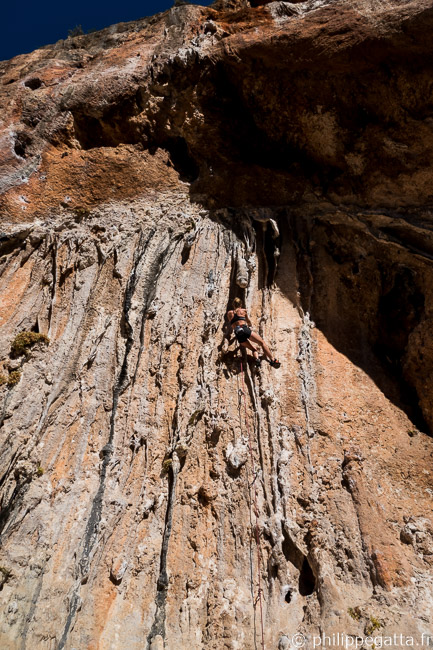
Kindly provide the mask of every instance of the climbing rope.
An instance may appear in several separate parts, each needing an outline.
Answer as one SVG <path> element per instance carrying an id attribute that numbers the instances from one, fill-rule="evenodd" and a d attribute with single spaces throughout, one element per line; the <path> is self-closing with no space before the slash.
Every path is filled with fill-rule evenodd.
<path id="1" fill-rule="evenodd" d="M 253 487 L 253 500 L 255 520 L 255 537 L 257 553 L 258 594 L 256 599 L 254 599 L 254 587 L 253 590 L 254 609 L 256 608 L 257 602 L 259 602 L 260 610 L 261 634 L 261 642 L 262 650 L 265 650 L 264 639 L 263 611 L 262 602 L 261 574 L 262 556 L 262 551 L 260 542 L 259 527 L 259 515 L 257 503 L 257 481 L 256 483 L 257 474 L 255 468 L 254 458 L 248 421 L 244 375 L 244 370 L 242 360 L 240 361 L 242 384 L 242 393 L 244 401 L 245 420 L 245 424 L 248 437 L 249 449 L 253 479 L 252 483 L 248 485 L 250 491 Z"/>

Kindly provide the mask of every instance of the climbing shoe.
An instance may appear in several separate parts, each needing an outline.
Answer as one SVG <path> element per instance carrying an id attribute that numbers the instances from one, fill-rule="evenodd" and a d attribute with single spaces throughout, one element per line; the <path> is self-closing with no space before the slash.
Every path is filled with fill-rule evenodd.
<path id="1" fill-rule="evenodd" d="M 260 368 L 261 366 L 261 360 L 258 358 L 254 360 L 254 365 L 256 368 Z"/>
<path id="2" fill-rule="evenodd" d="M 274 368 L 280 368 L 281 364 L 278 359 L 273 359 L 270 363 L 270 365 Z"/>

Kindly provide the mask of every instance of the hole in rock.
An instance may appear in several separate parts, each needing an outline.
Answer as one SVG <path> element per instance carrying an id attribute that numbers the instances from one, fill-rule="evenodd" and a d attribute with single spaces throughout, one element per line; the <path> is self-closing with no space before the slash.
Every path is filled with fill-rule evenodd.
<path id="1" fill-rule="evenodd" d="M 24 82 L 24 86 L 30 88 L 31 90 L 35 90 L 41 87 L 42 83 L 42 82 L 39 78 L 35 77 L 30 79 L 29 79 Z"/>
<path id="2" fill-rule="evenodd" d="M 121 584 L 122 579 L 117 578 L 111 574 L 110 574 L 109 578 L 112 583 L 117 586 Z"/>
<path id="3" fill-rule="evenodd" d="M 240 477 L 241 469 L 241 467 L 235 468 L 237 467 L 233 467 L 227 460 L 226 465 L 226 470 L 229 477 L 233 479 L 236 479 Z"/>
<path id="4" fill-rule="evenodd" d="M 188 182 L 192 182 L 197 179 L 199 172 L 199 168 L 190 153 L 185 139 L 180 137 L 168 139 L 162 146 L 169 152 L 173 166 L 179 174 L 181 180 Z"/>
<path id="5" fill-rule="evenodd" d="M 307 557 L 304 558 L 299 576 L 299 593 L 303 596 L 307 596 L 312 594 L 315 590 L 316 584 L 316 580 L 314 574 L 308 561 Z"/>
<path id="6" fill-rule="evenodd" d="M 210 496 L 209 496 L 206 491 L 202 486 L 197 493 L 198 501 L 201 506 L 205 508 L 210 504 L 211 500 Z"/>
<path id="7" fill-rule="evenodd" d="M 32 140 L 31 140 L 30 136 L 25 133 L 20 133 L 15 136 L 14 150 L 17 156 L 22 157 L 20 158 L 25 158 L 27 154 L 26 151 L 27 147 L 31 144 Z"/>
<path id="8" fill-rule="evenodd" d="M 82 148 L 86 150 L 99 147 L 108 146 L 115 146 L 117 143 L 109 132 L 99 120 L 91 116 L 75 115 L 74 118 L 74 128 L 76 137 Z"/>
<path id="9" fill-rule="evenodd" d="M 282 545 L 282 549 L 285 559 L 292 564 L 300 571 L 301 569 L 303 557 L 304 557 L 301 551 L 297 548 L 295 544 L 290 538 L 286 530 L 283 527 L 283 535 L 284 539 Z"/>
<path id="10" fill-rule="evenodd" d="M 268 574 L 270 579 L 272 580 L 276 580 L 278 576 L 278 565 L 277 563 L 269 562 Z"/>
<path id="11" fill-rule="evenodd" d="M 285 602 L 289 604 L 290 604 L 292 597 L 291 591 L 290 589 L 286 591 L 285 598 Z"/>
<path id="12" fill-rule="evenodd" d="M 181 257 L 181 264 L 184 265 L 185 265 L 188 260 L 190 256 L 191 246 L 185 244 L 182 250 Z"/>
<path id="13" fill-rule="evenodd" d="M 25 242 L 18 232 L 17 235 L 0 235 L 0 257 L 7 255 L 15 251 L 18 255 L 18 248 L 25 248 Z"/>
<path id="14" fill-rule="evenodd" d="M 62 287 L 65 283 L 67 279 L 73 272 L 73 267 L 70 267 L 61 271 L 59 278 L 59 282 L 58 280 L 59 287 Z"/>
<path id="15" fill-rule="evenodd" d="M 105 147 L 114 147 L 120 144 L 138 144 L 141 140 L 141 135 L 137 127 L 131 119 L 137 112 L 137 107 L 133 98 L 129 98 L 119 102 L 119 104 L 109 109 L 104 115 L 99 118 L 86 114 L 80 111 L 74 112 L 74 126 L 75 136 L 82 148 L 87 150 L 92 148 Z"/>

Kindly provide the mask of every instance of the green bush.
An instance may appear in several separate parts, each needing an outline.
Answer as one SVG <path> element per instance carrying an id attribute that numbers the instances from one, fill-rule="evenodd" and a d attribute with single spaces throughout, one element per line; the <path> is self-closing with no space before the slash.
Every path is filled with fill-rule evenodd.
<path id="1" fill-rule="evenodd" d="M 382 623 L 375 617 L 374 616 L 370 616 L 370 622 L 366 624 L 364 632 L 369 636 L 372 635 L 375 631 L 380 629 L 382 627 Z"/>
<path id="2" fill-rule="evenodd" d="M 15 358 L 27 353 L 29 348 L 38 342 L 49 343 L 49 339 L 46 335 L 34 332 L 28 331 L 23 331 L 16 336 L 11 345 L 11 355 Z"/>
<path id="3" fill-rule="evenodd" d="M 354 607 L 356 608 L 349 607 L 348 609 L 348 613 L 351 617 L 353 619 L 357 621 L 359 621 L 360 620 L 362 615 L 360 610 L 359 607 Z"/>
<path id="4" fill-rule="evenodd" d="M 68 37 L 74 37 L 84 35 L 84 32 L 81 25 L 76 25 L 75 27 L 69 30 L 68 31 Z"/>
<path id="5" fill-rule="evenodd" d="M 16 370 L 11 372 L 10 372 L 8 377 L 7 384 L 8 387 L 12 387 L 18 384 L 21 378 L 21 371 Z"/>

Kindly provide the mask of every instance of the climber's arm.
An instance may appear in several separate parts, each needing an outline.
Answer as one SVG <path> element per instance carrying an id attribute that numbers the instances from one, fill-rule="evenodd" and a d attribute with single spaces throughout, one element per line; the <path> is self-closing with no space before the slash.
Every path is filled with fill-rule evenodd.
<path id="1" fill-rule="evenodd" d="M 230 340 L 232 332 L 232 330 L 230 322 L 230 316 L 233 312 L 228 312 L 225 317 L 224 332 L 224 336 L 228 339 Z"/>

